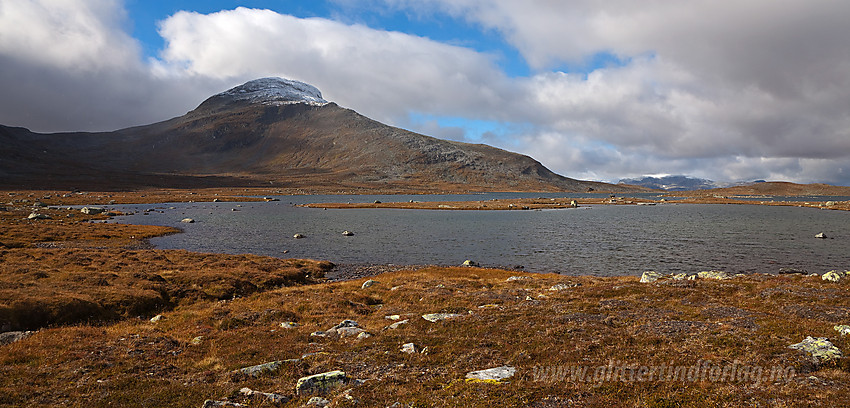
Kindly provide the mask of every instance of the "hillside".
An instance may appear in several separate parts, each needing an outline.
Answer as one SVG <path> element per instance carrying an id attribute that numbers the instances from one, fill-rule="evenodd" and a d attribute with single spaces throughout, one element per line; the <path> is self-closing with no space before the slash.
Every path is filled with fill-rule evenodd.
<path id="1" fill-rule="evenodd" d="M 760 182 L 742 186 L 704 190 L 671 193 L 670 195 L 687 196 L 691 197 L 718 196 L 737 196 L 754 195 L 777 196 L 850 196 L 850 187 L 838 186 L 817 183 L 809 184 L 799 184 L 787 182 Z"/>
<path id="2" fill-rule="evenodd" d="M 292 187 L 364 188 L 433 191 L 642 191 L 639 187 L 580 181 L 557 175 L 532 158 L 481 144 L 469 144 L 438 139 L 382 124 L 323 99 L 317 89 L 304 83 L 274 78 L 253 81 L 213 96 L 186 115 L 155 124 L 102 133 L 36 134 L 22 128 L 0 127 L 0 174 L 6 187 L 73 188 L 125 188 L 139 186 L 179 187 L 268 186 Z"/>

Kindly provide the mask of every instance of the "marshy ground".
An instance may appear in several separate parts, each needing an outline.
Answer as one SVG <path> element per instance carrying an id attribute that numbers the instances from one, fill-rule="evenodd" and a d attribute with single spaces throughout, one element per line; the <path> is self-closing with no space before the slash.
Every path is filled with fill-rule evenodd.
<path id="1" fill-rule="evenodd" d="M 835 283 L 802 274 L 754 275 L 726 280 L 664 280 L 641 284 L 638 277 L 575 277 L 467 267 L 372 268 L 376 276 L 332 282 L 325 279 L 332 267 L 328 262 L 150 249 L 144 239 L 176 231 L 169 228 L 98 223 L 106 215 L 85 215 L 76 210 L 38 210 L 52 218 L 25 220 L 35 199 L 53 206 L 75 204 L 20 191 L 13 199 L 29 200 L 0 211 L 0 321 L 3 331 L 33 331 L 26 338 L 0 347 L 0 406 L 202 406 L 207 399 L 257 406 L 275 406 L 271 402 L 240 395 L 240 388 L 277 393 L 290 399 L 280 406 L 305 406 L 312 396 L 295 394 L 296 380 L 307 375 L 342 369 L 352 381 L 321 396 L 335 406 L 382 407 L 467 406 L 583 407 L 590 406 L 668 407 L 741 406 L 850 406 L 850 364 L 843 358 L 824 363 L 788 346 L 811 337 L 826 337 L 843 352 L 850 352 L 850 339 L 832 328 L 850 322 L 850 289 L 846 280 Z M 515 376 L 501 381 L 466 381 L 467 372 L 501 366 L 516 367 Z M 345 320 L 354 320 L 370 337 L 314 336 Z M 277 371 L 253 377 L 233 373 L 236 369 L 274 361 L 285 361 Z M 222 191 L 205 194 L 177 192 L 161 201 L 190 196 L 198 201 L 230 200 Z M 456 317 L 431 323 L 421 316 L 430 313 L 451 313 Z M 103 201 L 141 198 L 103 192 Z M 413 342 L 413 354 L 401 349 Z M 367 278 L 378 282 L 363 289 Z"/>

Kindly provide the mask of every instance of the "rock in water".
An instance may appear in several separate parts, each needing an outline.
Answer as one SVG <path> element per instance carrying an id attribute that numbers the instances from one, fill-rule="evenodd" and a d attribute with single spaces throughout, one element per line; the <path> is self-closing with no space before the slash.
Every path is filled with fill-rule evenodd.
<path id="1" fill-rule="evenodd" d="M 180 221 L 183 223 L 194 223 L 195 221 L 194 219 L 190 218 L 185 218 Z"/>
<path id="2" fill-rule="evenodd" d="M 93 207 L 83 207 L 80 212 L 87 215 L 96 215 L 104 212 L 105 211 L 103 208 Z"/>
<path id="3" fill-rule="evenodd" d="M 305 236 L 303 234 L 297 233 L 293 235 L 293 238 L 298 239 L 304 238 Z"/>
<path id="4" fill-rule="evenodd" d="M 346 230 L 342 232 L 342 235 L 347 236 L 352 236 L 355 234 L 350 231 Z"/>
<path id="5" fill-rule="evenodd" d="M 822 232 L 817 234 L 816 233 L 815 238 L 823 239 L 825 239 L 828 237 Z"/>
<path id="6" fill-rule="evenodd" d="M 323 393 L 328 391 L 333 388 L 341 386 L 348 382 L 348 378 L 345 372 L 337 370 L 300 378 L 297 382 L 296 387 L 296 392 L 298 395 L 302 395 L 314 393 Z"/>
<path id="7" fill-rule="evenodd" d="M 787 347 L 794 349 L 801 350 L 808 353 L 817 360 L 822 363 L 828 362 L 842 357 L 841 351 L 825 338 L 813 338 L 809 336 L 800 343 L 794 344 Z"/>
<path id="8" fill-rule="evenodd" d="M 463 266 L 472 267 L 477 267 L 481 266 L 476 262 L 471 260 L 466 259 L 462 264 Z"/>
<path id="9" fill-rule="evenodd" d="M 516 368 L 511 366 L 503 366 L 494 368 L 470 372 L 466 374 L 466 378 L 469 379 L 487 381 L 501 381 L 512 377 L 516 373 Z"/>

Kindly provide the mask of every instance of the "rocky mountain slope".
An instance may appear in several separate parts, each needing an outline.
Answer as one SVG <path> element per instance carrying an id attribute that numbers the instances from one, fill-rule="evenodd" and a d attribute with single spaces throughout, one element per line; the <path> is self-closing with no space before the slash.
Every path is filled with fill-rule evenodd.
<path id="1" fill-rule="evenodd" d="M 0 127 L 0 182 L 8 187 L 44 188 L 161 186 L 166 187 L 257 186 L 399 189 L 429 191 L 487 190 L 492 191 L 639 191 L 637 187 L 580 181 L 557 175 L 532 158 L 481 144 L 471 144 L 442 140 L 385 125 L 323 99 L 318 89 L 302 82 L 264 77 L 211 97 L 186 115 L 155 124 L 102 133 L 36 134 L 22 128 Z"/>

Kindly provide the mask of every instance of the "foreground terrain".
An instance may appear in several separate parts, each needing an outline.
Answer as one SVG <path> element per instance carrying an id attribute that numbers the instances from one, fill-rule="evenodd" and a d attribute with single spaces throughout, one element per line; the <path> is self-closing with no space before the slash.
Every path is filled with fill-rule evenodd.
<path id="1" fill-rule="evenodd" d="M 709 406 L 845 406 L 850 404 L 850 366 L 845 359 L 821 360 L 787 346 L 803 341 L 807 336 L 828 338 L 839 350 L 850 351 L 850 337 L 843 337 L 832 327 L 850 323 L 850 291 L 846 280 L 837 283 L 802 274 L 756 275 L 728 279 L 662 280 L 642 284 L 637 277 L 572 277 L 469 267 L 409 267 L 362 279 L 332 282 L 324 278 L 333 268 L 328 262 L 149 249 L 144 238 L 176 231 L 169 228 L 96 223 L 107 215 L 84 215 L 79 210 L 39 209 L 50 219 L 25 220 L 35 199 L 69 206 L 78 195 L 57 198 L 55 194 L 17 192 L 10 200 L 25 200 L 0 212 L 0 324 L 3 330 L 27 331 L 20 340 L 0 346 L 0 406 L 202 406 L 207 399 L 253 406 L 304 406 L 317 395 L 335 406 L 387 407 L 458 406 L 520 406 L 545 407 L 616 406 L 650 407 Z M 319 393 L 295 393 L 299 378 L 335 370 L 345 371 L 346 383 Z M 500 381 L 467 379 L 469 371 L 511 366 L 515 374 Z M 169 198 L 233 200 L 221 191 L 175 192 Z M 133 200 L 132 194 L 90 194 L 88 199 Z M 276 404 L 266 396 L 245 396 L 243 388 L 279 395 Z M 264 372 L 250 373 L 239 369 L 272 362 Z M 433 312 L 449 314 L 434 323 L 422 317 Z M 328 330 L 348 319 L 347 328 Z"/>

